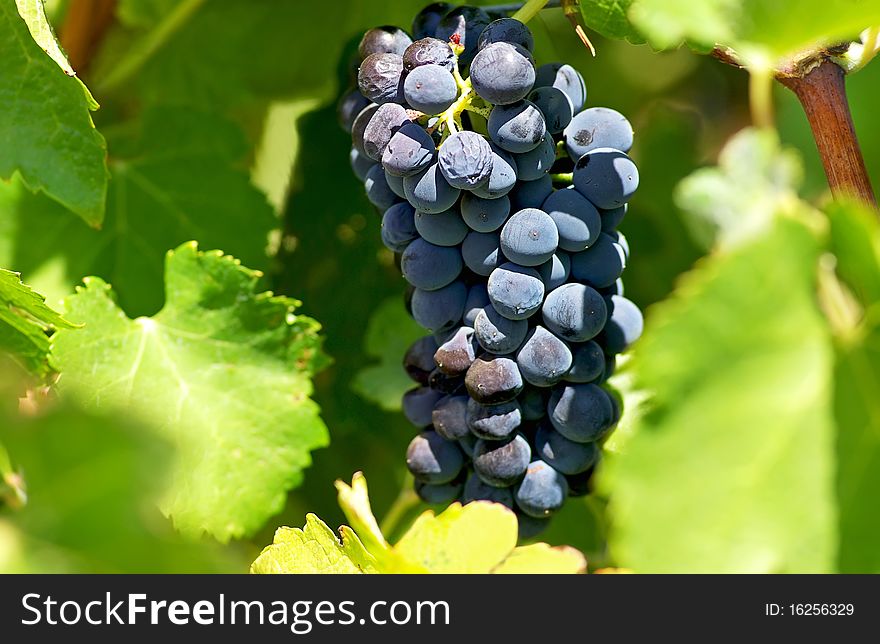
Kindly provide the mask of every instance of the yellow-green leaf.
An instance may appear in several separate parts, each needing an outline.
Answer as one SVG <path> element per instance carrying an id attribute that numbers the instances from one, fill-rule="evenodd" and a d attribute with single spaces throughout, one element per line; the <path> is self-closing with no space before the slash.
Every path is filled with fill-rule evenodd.
<path id="1" fill-rule="evenodd" d="M 587 563 L 582 553 L 575 549 L 567 546 L 560 546 L 552 547 L 544 543 L 538 543 L 517 548 L 500 564 L 492 572 L 496 574 L 581 574 L 586 572 Z"/>
<path id="2" fill-rule="evenodd" d="M 276 531 L 273 543 L 265 548 L 251 566 L 251 573 L 260 574 L 358 574 L 375 572 L 375 559 L 368 553 L 355 533 L 347 528 L 341 529 L 341 541 L 326 524 L 313 514 L 307 514 L 306 524 L 303 529 L 282 527 Z"/>

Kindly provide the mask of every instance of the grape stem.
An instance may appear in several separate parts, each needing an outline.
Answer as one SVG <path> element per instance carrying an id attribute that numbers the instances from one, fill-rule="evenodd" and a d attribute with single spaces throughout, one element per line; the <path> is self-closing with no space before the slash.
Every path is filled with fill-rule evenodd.
<path id="1" fill-rule="evenodd" d="M 511 17 L 512 18 L 526 24 L 539 13 L 548 4 L 549 0 L 529 0 L 523 4 L 521 8 L 514 13 Z"/>
<path id="2" fill-rule="evenodd" d="M 836 196 L 848 195 L 877 208 L 877 203 L 855 131 L 845 88 L 845 72 L 838 64 L 826 59 L 805 74 L 785 77 L 777 76 L 778 80 L 795 93 L 805 112 L 819 152 L 832 193 Z"/>
<path id="3" fill-rule="evenodd" d="M 523 8 L 524 5 L 523 1 L 518 3 L 514 3 L 485 6 L 481 7 L 483 10 L 492 12 L 503 13 L 513 13 Z M 559 8 L 562 4 L 562 0 L 548 0 L 544 8 Z"/>
<path id="4" fill-rule="evenodd" d="M 573 180 L 573 173 L 559 173 L 555 174 L 551 174 L 550 177 L 554 183 L 564 183 L 571 184 Z"/>
<path id="5" fill-rule="evenodd" d="M 877 203 L 856 134 L 845 88 L 845 71 L 833 58 L 838 53 L 832 49 L 814 52 L 775 71 L 775 78 L 794 93 L 804 109 L 814 137 L 832 194 L 836 197 L 845 195 L 856 198 L 876 209 Z M 750 80 L 750 100 L 756 125 L 766 125 L 771 113 L 768 107 L 772 98 L 766 77 Z M 716 47 L 711 56 L 725 63 L 742 69 L 746 66 L 732 49 Z M 875 36 L 869 29 L 864 45 L 869 48 L 876 47 Z"/>

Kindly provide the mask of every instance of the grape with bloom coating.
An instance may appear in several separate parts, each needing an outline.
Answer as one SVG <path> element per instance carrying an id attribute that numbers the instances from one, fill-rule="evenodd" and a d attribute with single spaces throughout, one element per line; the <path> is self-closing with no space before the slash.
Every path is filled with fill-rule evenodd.
<path id="1" fill-rule="evenodd" d="M 499 314 L 493 306 L 488 306 L 477 314 L 474 324 L 474 337 L 482 348 L 489 353 L 504 355 L 513 353 L 522 343 L 528 331 L 528 324 L 526 320 L 511 320 Z"/>
<path id="2" fill-rule="evenodd" d="M 453 76 L 448 70 L 438 65 L 430 64 L 417 67 L 407 74 L 403 84 L 403 95 L 407 103 L 415 109 L 430 115 L 442 113 L 454 102 L 458 94 L 458 87 Z"/>
<path id="3" fill-rule="evenodd" d="M 516 186 L 517 176 L 517 170 L 515 161 L 512 155 L 499 147 L 494 143 L 490 143 L 493 152 L 492 169 L 487 183 L 472 189 L 472 193 L 478 197 L 486 199 L 498 199 L 508 194 Z"/>
<path id="4" fill-rule="evenodd" d="M 421 172 L 404 178 L 404 189 L 407 199 L 417 210 L 434 214 L 447 210 L 455 204 L 460 194 L 460 190 L 450 185 L 443 176 L 437 163 L 433 163 Z"/>
<path id="5" fill-rule="evenodd" d="M 535 87 L 555 87 L 564 93 L 571 103 L 573 115 L 582 109 L 587 97 L 586 85 L 583 78 L 579 72 L 569 65 L 560 63 L 549 63 L 539 67 L 536 71 Z"/>
<path id="6" fill-rule="evenodd" d="M 497 145 L 508 152 L 517 153 L 523 153 L 532 150 L 541 143 L 546 132 L 546 127 L 542 113 L 534 104 L 526 100 L 522 100 L 508 105 L 497 105 L 492 109 L 488 121 L 488 129 L 490 137 Z"/>
<path id="7" fill-rule="evenodd" d="M 429 291 L 417 289 L 413 292 L 411 304 L 412 315 L 418 324 L 431 332 L 441 332 L 453 329 L 461 319 L 467 294 L 467 288 L 463 282 L 455 281 L 439 290 Z"/>
<path id="8" fill-rule="evenodd" d="M 542 208 L 553 220 L 556 225 L 559 236 L 559 247 L 570 252 L 578 252 L 586 249 L 598 240 L 602 227 L 602 221 L 598 211 L 588 199 L 572 188 L 554 191 L 542 204 Z"/>
<path id="9" fill-rule="evenodd" d="M 500 248 L 500 235 L 496 233 L 487 233 L 469 232 L 461 245 L 461 252 L 464 263 L 467 268 L 478 275 L 489 276 L 502 260 Z"/>
<path id="10" fill-rule="evenodd" d="M 464 456 L 461 450 L 455 442 L 447 441 L 433 431 L 426 431 L 421 433 L 412 440 L 407 450 L 406 464 L 409 470 L 418 481 L 434 485 L 449 483 L 457 477 L 464 465 Z"/>
<path id="11" fill-rule="evenodd" d="M 534 63 L 528 51 L 522 47 L 505 42 L 495 42 L 488 45 L 478 52 L 471 63 L 470 78 L 474 91 L 487 102 L 496 105 L 505 105 L 514 103 L 525 98 L 532 89 L 535 79 L 535 70 Z"/>
<path id="12" fill-rule="evenodd" d="M 409 45 L 402 55 L 404 70 L 408 73 L 417 67 L 430 64 L 438 65 L 450 72 L 454 69 L 455 55 L 448 43 L 432 37 L 427 37 L 418 40 Z"/>
<path id="13" fill-rule="evenodd" d="M 625 152 L 629 151 L 633 143 L 633 129 L 628 120 L 621 114 L 613 109 L 601 107 L 591 107 L 575 115 L 564 131 L 564 139 L 567 152 L 572 160 L 576 161 L 588 152 L 598 148 L 611 148 Z"/>
<path id="14" fill-rule="evenodd" d="M 400 202 L 386 209 L 383 215 L 381 227 L 381 238 L 385 246 L 393 252 L 403 252 L 408 245 L 419 236 L 414 221 L 415 212 L 411 205 L 405 202 Z"/>
<path id="15" fill-rule="evenodd" d="M 466 192 L 462 197 L 460 206 L 462 219 L 468 227 L 477 232 L 487 233 L 499 229 L 504 223 L 510 213 L 510 200 L 505 196 L 495 199 L 484 199 L 470 192 Z"/>
<path id="16" fill-rule="evenodd" d="M 515 361 L 509 357 L 485 354 L 476 358 L 468 370 L 465 379 L 465 385 L 469 394 L 475 401 L 484 405 L 490 405 L 512 401 L 519 394 L 523 387 L 522 377 Z"/>
<path id="17" fill-rule="evenodd" d="M 548 133 L 544 137 L 541 143 L 534 149 L 526 153 L 520 154 L 515 157 L 518 170 L 519 179 L 523 181 L 533 181 L 539 179 L 548 173 L 556 159 L 556 145 L 551 135 Z"/>
<path id="18" fill-rule="evenodd" d="M 573 174 L 574 187 L 597 207 L 607 210 L 622 206 L 632 197 L 639 185 L 639 175 L 637 167 L 625 153 L 611 148 L 597 148 L 583 155 L 576 163 Z"/>
<path id="19" fill-rule="evenodd" d="M 516 361 L 524 380 L 532 385 L 540 387 L 549 387 L 560 381 L 570 368 L 572 364 L 572 354 L 568 346 L 552 333 L 543 327 L 539 325 L 529 332 L 524 343 L 516 354 Z"/>
<path id="20" fill-rule="evenodd" d="M 429 167 L 434 160 L 436 152 L 434 141 L 428 133 L 420 126 L 411 122 L 406 122 L 392 135 L 382 153 L 381 160 L 384 169 L 390 174 L 402 177 L 413 175 Z"/>
<path id="21" fill-rule="evenodd" d="M 534 51 L 534 40 L 531 32 L 525 24 L 518 20 L 504 17 L 493 21 L 483 30 L 478 41 L 478 50 L 482 50 L 490 44 L 499 42 L 508 43 L 520 46 L 530 52 Z"/>
<path id="22" fill-rule="evenodd" d="M 499 487 L 508 487 L 514 484 L 523 477 L 528 467 L 531 456 L 531 449 L 527 440 L 521 434 L 517 434 L 508 440 L 503 441 L 481 440 L 476 443 L 473 458 L 474 470 L 481 480 L 488 485 Z"/>
<path id="23" fill-rule="evenodd" d="M 565 284 L 549 292 L 542 306 L 542 315 L 544 323 L 550 330 L 561 338 L 571 342 L 584 342 L 598 335 L 605 324 L 607 313 L 605 301 L 599 293 L 589 286 L 575 282 Z"/>
<path id="24" fill-rule="evenodd" d="M 389 53 L 375 53 L 370 55 L 362 62 L 358 72 L 358 85 L 361 92 L 365 97 L 374 102 L 380 104 L 391 102 L 402 103 L 404 99 L 402 89 L 403 60 L 399 54 Z"/>
<path id="25" fill-rule="evenodd" d="M 485 440 L 503 440 L 512 434 L 520 425 L 522 420 L 521 411 L 518 404 L 515 400 L 493 404 L 482 404 L 471 398 L 468 402 L 467 413 L 467 424 L 473 435 Z"/>
<path id="26" fill-rule="evenodd" d="M 402 106 L 395 103 L 387 103 L 379 106 L 369 121 L 363 132 L 363 148 L 367 156 L 377 161 L 381 160 L 384 152 L 389 142 L 396 132 L 405 124 L 410 122 L 406 111 Z"/>
<path id="27" fill-rule="evenodd" d="M 426 241 L 439 246 L 458 246 L 470 231 L 457 210 L 453 208 L 436 214 L 425 213 L 417 211 L 415 217 L 415 226 L 420 236 Z"/>
<path id="28" fill-rule="evenodd" d="M 544 211 L 532 208 L 528 208 L 519 211 L 510 217 L 501 230 L 500 239 L 501 249 L 505 257 L 521 266 L 533 267 L 544 263 L 552 257 L 558 246 L 559 236 L 556 226 L 552 218 Z"/>
<path id="29" fill-rule="evenodd" d="M 568 494 L 568 486 L 565 477 L 546 463 L 540 460 L 536 460 L 529 464 L 522 480 L 515 490 L 515 500 L 518 507 L 526 514 L 532 517 L 539 518 L 550 516 L 561 508 Z"/>
<path id="30" fill-rule="evenodd" d="M 462 131 L 452 135 L 443 142 L 438 153 L 438 163 L 441 173 L 450 185 L 461 190 L 471 190 L 488 182 L 492 170 L 493 156 L 492 150 L 487 140 L 476 132 Z"/>
<path id="31" fill-rule="evenodd" d="M 523 320 L 528 318 L 540 308 L 544 298 L 544 285 L 540 275 L 536 269 L 507 262 L 494 269 L 489 276 L 487 287 L 488 294 L 492 305 L 499 314 L 512 320 Z"/>
<path id="32" fill-rule="evenodd" d="M 460 250 L 456 247 L 438 246 L 420 238 L 410 243 L 404 251 L 401 260 L 401 271 L 406 280 L 418 289 L 432 291 L 439 289 L 453 282 L 459 275 L 463 266 Z"/>
<path id="33" fill-rule="evenodd" d="M 361 59 L 366 59 L 369 55 L 379 53 L 390 53 L 402 55 L 406 49 L 412 42 L 408 34 L 398 27 L 392 26 L 382 26 L 368 30 L 361 39 L 358 50 Z"/>
<path id="34" fill-rule="evenodd" d="M 548 416 L 554 428 L 567 439 L 581 443 L 595 441 L 601 439 L 614 423 L 614 412 L 609 395 L 595 384 L 572 384 L 559 388 L 555 388 L 548 403 Z"/>

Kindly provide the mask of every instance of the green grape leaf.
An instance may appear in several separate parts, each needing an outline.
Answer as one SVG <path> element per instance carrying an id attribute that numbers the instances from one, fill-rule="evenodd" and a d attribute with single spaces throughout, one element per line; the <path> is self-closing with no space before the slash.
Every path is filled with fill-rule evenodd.
<path id="1" fill-rule="evenodd" d="M 686 40 L 702 48 L 710 48 L 717 44 L 734 48 L 748 64 L 766 67 L 778 66 L 781 60 L 815 48 L 829 45 L 843 40 L 856 38 L 863 29 L 880 23 L 880 3 L 857 0 L 802 0 L 795 6 L 774 0 L 704 0 L 697 3 L 686 0 L 635 0 L 629 12 L 629 18 L 655 48 L 672 48 Z"/>
<path id="2" fill-rule="evenodd" d="M 236 260 L 217 251 L 202 253 L 191 242 L 168 254 L 166 265 L 166 304 L 156 316 L 130 319 L 116 305 L 111 288 L 99 278 L 90 278 L 64 303 L 70 320 L 86 325 L 76 332 L 58 331 L 52 349 L 63 376 L 59 382 L 59 391 L 94 409 L 123 409 L 151 424 L 178 447 L 178 457 L 170 490 L 160 505 L 181 531 L 191 535 L 206 531 L 222 541 L 252 533 L 283 507 L 286 492 L 302 480 L 302 470 L 310 464 L 309 451 L 327 445 L 327 431 L 318 414 L 317 405 L 309 399 L 312 388 L 310 376 L 325 363 L 315 320 L 293 314 L 297 301 L 255 291 L 259 273 L 245 268 Z"/>
<path id="3" fill-rule="evenodd" d="M 634 0 L 590 0 L 578 2 L 578 6 L 582 17 L 586 26 L 604 36 L 610 38 L 625 39 L 634 44 L 645 43 L 644 38 L 633 26 L 626 15 Z"/>
<path id="4" fill-rule="evenodd" d="M 356 472 L 353 476 L 351 486 L 338 479 L 335 484 L 339 505 L 348 520 L 370 550 L 376 552 L 386 549 L 388 546 L 372 511 L 366 479 L 362 472 Z"/>
<path id="5" fill-rule="evenodd" d="M 364 341 L 366 354 L 376 359 L 379 363 L 361 369 L 352 382 L 352 389 L 363 398 L 375 403 L 383 409 L 390 411 L 400 411 L 402 395 L 415 385 L 402 366 L 403 357 L 410 345 L 425 334 L 406 312 L 400 298 L 389 298 L 380 304 L 371 316 Z"/>
<path id="6" fill-rule="evenodd" d="M 4 116 L 0 122 L 0 178 L 7 179 L 18 173 L 32 191 L 42 191 L 78 215 L 91 226 L 100 226 L 103 220 L 107 190 L 106 145 L 102 136 L 95 129 L 88 110 L 98 107 L 84 85 L 78 80 L 58 47 L 44 14 L 42 3 L 34 0 L 0 0 L 0 95 L 3 101 Z"/>
<path id="7" fill-rule="evenodd" d="M 853 203 L 844 204 L 832 203 L 827 210 L 831 224 L 831 250 L 835 254 L 837 272 L 857 296 L 865 308 L 877 307 L 880 302 L 880 237 L 878 233 L 877 216 L 875 212 Z"/>
<path id="8" fill-rule="evenodd" d="M 341 540 L 336 537 L 331 529 L 313 513 L 306 516 L 306 524 L 303 529 L 279 528 L 275 534 L 273 543 L 265 548 L 251 566 L 251 574 L 356 574 L 376 572 L 374 558 L 366 550 L 354 532 L 347 528 L 341 531 Z"/>
<path id="9" fill-rule="evenodd" d="M 680 182 L 675 192 L 677 205 L 684 211 L 693 235 L 707 249 L 716 243 L 723 247 L 731 246 L 760 234 L 773 222 L 773 217 L 779 213 L 803 209 L 796 191 L 802 181 L 802 165 L 796 150 L 781 148 L 776 131 L 748 128 L 736 134 L 725 146 L 719 156 L 717 166 L 697 170 Z"/>
<path id="10" fill-rule="evenodd" d="M 45 304 L 45 298 L 21 282 L 19 274 L 0 268 L 0 350 L 8 354 L 30 373 L 40 378 L 46 378 L 51 371 L 49 351 L 50 341 L 46 332 L 54 328 L 72 329 L 76 327 Z"/>
<path id="11" fill-rule="evenodd" d="M 67 76 L 75 77 L 76 73 L 60 48 L 46 14 L 43 0 L 16 0 L 17 9 L 20 15 L 25 22 L 34 40 L 56 63 Z M 80 80 L 80 85 L 86 97 L 90 110 L 97 110 L 99 106 L 84 83 Z"/>
<path id="12" fill-rule="evenodd" d="M 683 278 L 673 297 L 650 310 L 644 335 L 635 349 L 632 366 L 638 389 L 651 393 L 647 408 L 621 452 L 607 458 L 599 474 L 600 490 L 610 494 L 611 547 L 615 560 L 637 572 L 823 572 L 832 570 L 836 540 L 833 488 L 834 464 L 831 410 L 831 349 L 828 329 L 815 301 L 814 285 L 820 248 L 812 233 L 800 223 L 782 216 L 763 234 L 727 252 L 710 257 Z"/>
<path id="13" fill-rule="evenodd" d="M 153 314 L 162 306 L 161 275 L 166 251 L 192 239 L 210 248 L 222 248 L 249 266 L 264 271 L 268 266 L 266 250 L 270 233 L 279 223 L 264 195 L 252 186 L 246 171 L 239 162 L 247 155 L 247 144 L 239 128 L 218 116 L 182 108 L 152 108 L 132 128 L 114 133 L 110 142 L 115 155 L 111 162 L 112 180 L 105 225 L 102 231 L 93 231 L 50 201 L 23 193 L 15 184 L 0 189 L 10 194 L 0 200 L 0 214 L 13 220 L 13 253 L 3 260 L 29 276 L 51 266 L 57 277 L 44 293 L 51 299 L 64 297 L 84 275 L 96 275 L 113 284 L 122 308 L 131 315 Z"/>
<path id="14" fill-rule="evenodd" d="M 334 93 L 343 48 L 367 29 L 378 24 L 398 24 L 406 28 L 421 5 L 414 0 L 391 0 L 380 7 L 356 0 L 338 0 L 330 12 L 323 4 L 270 0 L 225 0 L 221 2 L 205 2 L 168 36 L 130 80 L 140 94 L 151 102 L 181 101 L 207 107 L 228 106 L 260 100 L 306 96 L 329 99 Z M 168 27 L 175 3 L 161 0 L 122 0 L 120 10 L 129 26 L 138 28 L 135 34 L 146 38 Z M 120 51 L 99 61 L 96 86 L 101 90 L 103 78 L 110 78 L 119 60 Z"/>
<path id="15" fill-rule="evenodd" d="M 191 543 L 176 535 L 154 504 L 166 480 L 171 451 L 167 444 L 133 420 L 127 413 L 114 416 L 87 413 L 63 402 L 33 417 L 0 413 L 0 441 L 8 448 L 10 462 L 21 475 L 17 483 L 27 492 L 16 511 L 4 513 L 0 520 L 0 573 L 176 573 L 237 572 L 244 567 L 232 551 L 210 543 Z"/>
<path id="16" fill-rule="evenodd" d="M 455 502 L 437 516 L 430 510 L 422 514 L 394 547 L 395 553 L 406 561 L 420 566 L 429 571 L 437 573 L 487 573 L 500 566 L 516 547 L 517 537 L 517 520 L 515 514 L 500 504 L 484 502 L 474 502 L 464 506 Z"/>
<path id="17" fill-rule="evenodd" d="M 552 547 L 545 543 L 539 543 L 516 548 L 507 558 L 491 571 L 495 574 L 559 574 L 586 573 L 586 561 L 580 551 L 568 546 L 562 546 Z"/>
<path id="18" fill-rule="evenodd" d="M 354 528 L 341 527 L 341 543 L 326 525 L 313 515 L 308 515 L 304 530 L 282 528 L 277 532 L 274 543 L 266 548 L 254 563 L 250 571 L 268 573 L 320 572 L 377 572 L 387 574 L 414 573 L 487 573 L 510 574 L 535 573 L 586 573 L 586 559 L 575 549 L 567 546 L 553 547 L 543 543 L 517 547 L 517 519 L 514 513 L 503 505 L 482 501 L 466 504 L 454 503 L 437 516 L 433 511 L 425 511 L 393 547 L 387 543 L 371 510 L 366 480 L 361 472 L 354 475 L 351 485 L 337 480 L 338 502 Z"/>
<path id="19" fill-rule="evenodd" d="M 880 487 L 880 401 L 877 396 L 880 386 L 880 264 L 880 227 L 874 212 L 856 204 L 832 204 L 828 209 L 831 226 L 831 244 L 837 259 L 837 272 L 864 308 L 857 327 L 839 336 L 836 356 L 834 413 L 838 428 L 837 443 L 837 486 L 839 537 L 838 571 L 845 573 L 880 573 L 880 552 L 876 546 L 880 539 L 880 531 L 874 510 L 877 491 Z"/>

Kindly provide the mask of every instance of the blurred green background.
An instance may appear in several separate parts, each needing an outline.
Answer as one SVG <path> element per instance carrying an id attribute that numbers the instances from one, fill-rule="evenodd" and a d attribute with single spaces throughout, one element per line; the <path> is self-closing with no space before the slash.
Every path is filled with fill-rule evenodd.
<path id="1" fill-rule="evenodd" d="M 329 12 L 323 4 L 293 0 L 230 0 L 192 4 L 192 16 L 132 73 L 118 79 L 117 62 L 137 50 L 170 12 L 181 9 L 176 0 L 131 0 L 119 3 L 119 11 L 88 55 L 80 74 L 103 107 L 93 115 L 97 128 L 108 137 L 110 158 L 127 158 L 144 114 L 159 106 L 189 114 L 195 122 L 216 118 L 228 121 L 244 133 L 240 165 L 269 196 L 282 233 L 270 236 L 268 248 L 277 255 L 266 266 L 265 286 L 303 301 L 302 312 L 321 321 L 332 365 L 316 377 L 314 395 L 330 432 L 331 446 L 318 450 L 301 486 L 290 493 L 285 509 L 260 532 L 223 555 L 222 569 L 240 570 L 271 538 L 276 525 L 302 526 L 306 512 L 315 512 L 333 527 L 344 522 L 332 483 L 361 469 L 368 477 L 375 513 L 381 519 L 407 485 L 403 456 L 413 430 L 397 411 L 383 409 L 358 393 L 374 374 L 380 390 L 385 368 L 358 375 L 381 362 L 376 347 L 369 348 L 368 333 L 379 330 L 373 316 L 381 306 L 400 327 L 388 338 L 373 338 L 373 344 L 395 346 L 394 335 L 413 332 L 392 310 L 401 308 L 404 283 L 379 239 L 379 218 L 348 167 L 349 137 L 337 124 L 335 102 L 351 83 L 351 56 L 363 30 L 380 24 L 408 26 L 412 16 L 424 3 L 418 0 L 380 2 L 337 0 Z M 625 276 L 627 295 L 646 310 L 670 293 L 678 277 L 704 254 L 672 198 L 677 183 L 697 168 L 712 163 L 725 140 L 749 123 L 746 73 L 684 48 L 664 53 L 589 33 L 598 55 L 590 56 L 559 9 L 545 11 L 530 25 L 536 37 L 536 62 L 566 61 L 586 78 L 589 105 L 610 106 L 628 116 L 637 133 L 632 155 L 640 167 L 641 185 L 622 228 L 634 253 Z M 28 226 L 56 226 L 60 217 L 70 217 L 39 196 L 17 200 L 0 193 L 0 264 L 18 271 L 54 305 L 86 274 L 102 271 L 102 263 L 72 258 L 56 248 L 24 248 L 21 241 Z M 874 113 L 880 97 L 880 65 L 873 64 L 847 81 L 856 126 L 875 185 L 880 185 L 880 123 Z M 777 122 L 783 142 L 801 150 L 806 170 L 805 194 L 821 201 L 828 189 L 806 119 L 792 93 L 775 86 Z M 593 562 L 604 562 L 601 501 L 572 500 L 543 539 L 582 548 Z M 91 248 L 113 230 L 95 233 L 78 220 L 65 221 L 67 233 Z M 56 1 L 47 5 L 63 44 L 70 2 Z M 121 303 L 129 314 L 153 314 L 160 299 L 127 302 L 123 293 Z"/>

